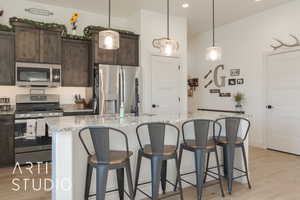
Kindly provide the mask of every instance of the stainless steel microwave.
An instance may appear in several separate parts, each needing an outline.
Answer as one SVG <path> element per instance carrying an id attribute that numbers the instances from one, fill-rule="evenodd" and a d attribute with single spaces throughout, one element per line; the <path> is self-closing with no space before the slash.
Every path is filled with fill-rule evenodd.
<path id="1" fill-rule="evenodd" d="M 16 65 L 16 85 L 19 86 L 27 86 L 46 87 L 59 87 L 61 84 L 61 65 L 52 64 L 30 63 L 17 62 Z"/>

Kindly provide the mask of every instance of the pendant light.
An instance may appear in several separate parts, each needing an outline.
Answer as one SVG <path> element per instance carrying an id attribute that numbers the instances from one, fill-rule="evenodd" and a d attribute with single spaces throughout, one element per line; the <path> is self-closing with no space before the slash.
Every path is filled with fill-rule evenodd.
<path id="1" fill-rule="evenodd" d="M 168 56 L 172 56 L 176 55 L 178 50 L 179 50 L 179 44 L 177 40 L 170 39 L 170 12 L 169 14 L 170 8 L 170 4 L 169 0 L 167 0 L 167 36 L 166 38 L 154 39 L 152 43 L 153 45 L 153 47 L 160 49 L 160 53 L 163 55 Z"/>
<path id="2" fill-rule="evenodd" d="M 206 57 L 207 60 L 214 61 L 220 60 L 222 57 L 222 49 L 219 47 L 215 46 L 215 0 L 212 0 L 212 17 L 213 33 L 213 42 L 212 47 L 207 48 Z"/>
<path id="3" fill-rule="evenodd" d="M 109 0 L 109 6 L 108 23 L 108 30 L 106 30 L 99 32 L 99 48 L 110 50 L 114 50 L 119 48 L 119 39 L 120 37 L 118 32 L 112 30 L 111 27 L 111 0 Z"/>

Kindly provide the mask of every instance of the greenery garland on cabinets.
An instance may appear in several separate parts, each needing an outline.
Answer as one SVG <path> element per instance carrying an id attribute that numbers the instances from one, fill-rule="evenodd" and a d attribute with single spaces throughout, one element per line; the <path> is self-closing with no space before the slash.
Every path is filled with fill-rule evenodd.
<path id="1" fill-rule="evenodd" d="M 89 41 L 91 39 L 89 37 L 76 35 L 66 34 L 68 35 L 63 36 L 64 39 L 79 40 Z"/>
<path id="2" fill-rule="evenodd" d="M 13 28 L 9 26 L 1 24 L 0 25 L 0 31 L 4 31 L 11 32 L 13 31 Z"/>
<path id="3" fill-rule="evenodd" d="M 100 31 L 107 30 L 107 28 L 100 26 L 95 26 L 91 25 L 84 28 L 84 36 L 89 37 L 87 38 L 91 38 L 92 33 L 96 31 Z M 133 32 L 124 30 L 116 29 L 109 29 L 120 33 L 130 34 L 134 34 Z"/>
<path id="4" fill-rule="evenodd" d="M 65 35 L 67 34 L 67 30 L 66 26 L 62 24 L 52 23 L 47 23 L 35 21 L 24 18 L 11 17 L 9 20 L 10 23 L 13 28 L 15 25 L 15 23 L 22 23 L 30 25 L 34 27 L 35 28 L 43 30 L 61 30 L 64 36 Z"/>

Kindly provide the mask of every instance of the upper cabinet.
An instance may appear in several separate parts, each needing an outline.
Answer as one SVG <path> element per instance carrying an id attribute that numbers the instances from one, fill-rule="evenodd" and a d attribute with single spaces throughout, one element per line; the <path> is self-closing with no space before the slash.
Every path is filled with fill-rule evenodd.
<path id="1" fill-rule="evenodd" d="M 39 62 L 40 60 L 40 32 L 39 30 L 27 27 L 15 27 L 15 42 L 16 56 L 16 60 L 20 62 Z"/>
<path id="2" fill-rule="evenodd" d="M 117 61 L 118 65 L 127 66 L 139 66 L 139 37 L 138 35 L 130 34 L 132 35 L 126 34 L 121 34 L 120 41 L 120 49 L 119 47 L 118 52 Z"/>
<path id="3" fill-rule="evenodd" d="M 47 63 L 60 64 L 61 62 L 61 44 L 62 46 L 61 37 L 61 32 L 55 31 L 41 31 L 40 34 L 40 61 L 43 63 Z"/>
<path id="4" fill-rule="evenodd" d="M 14 33 L 8 32 L 1 32 L 0 30 L 0 85 L 14 85 L 15 75 L 15 59 L 14 40 Z"/>
<path id="5" fill-rule="evenodd" d="M 63 48 L 62 55 L 63 59 L 62 68 L 62 86 L 79 87 L 87 87 L 89 86 L 91 82 L 90 78 L 92 73 L 91 68 L 92 70 L 90 63 L 90 41 L 71 40 L 67 39 L 63 39 Z"/>
<path id="6" fill-rule="evenodd" d="M 52 30 L 46 31 L 37 29 L 27 24 L 15 23 L 14 25 L 15 29 L 15 33 L 16 61 L 23 62 L 37 62 L 42 63 L 61 64 L 61 36 L 62 30 Z"/>
<path id="7" fill-rule="evenodd" d="M 98 32 L 94 31 L 92 35 L 93 51 L 93 60 L 95 64 L 121 65 L 124 66 L 139 66 L 139 36 L 135 34 L 129 33 L 120 33 L 120 48 L 117 50 L 106 50 L 99 48 L 99 39 Z"/>
<path id="8" fill-rule="evenodd" d="M 94 33 L 92 37 L 93 45 L 94 59 L 94 63 L 101 64 L 116 65 L 117 63 L 117 51 L 115 50 L 107 50 L 99 48 L 99 38 L 98 33 Z"/>

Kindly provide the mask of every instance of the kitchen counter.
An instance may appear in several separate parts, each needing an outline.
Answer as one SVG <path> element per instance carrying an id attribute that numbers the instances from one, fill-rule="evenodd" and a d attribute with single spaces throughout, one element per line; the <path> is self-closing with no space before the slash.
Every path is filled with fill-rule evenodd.
<path id="1" fill-rule="evenodd" d="M 225 113 L 205 112 L 201 111 L 193 114 L 171 115 L 143 115 L 138 117 L 132 116 L 127 116 L 121 119 L 116 116 L 109 116 L 105 117 L 97 115 L 73 116 L 50 118 L 46 119 L 50 131 L 52 135 L 52 178 L 54 181 L 54 186 L 52 192 L 52 200 L 80 200 L 84 199 L 84 186 L 86 173 L 87 157 L 86 153 L 80 142 L 78 135 L 80 129 L 87 126 L 108 126 L 120 129 L 126 133 L 128 137 L 130 150 L 135 152 L 131 159 L 132 170 L 135 170 L 136 161 L 137 157 L 137 153 L 139 146 L 135 130 L 140 123 L 151 122 L 167 122 L 175 124 L 179 129 L 184 121 L 198 118 L 216 120 L 214 119 L 230 116 L 240 116 L 249 118 L 249 115 L 241 115 Z M 181 172 L 186 173 L 194 170 L 193 154 L 186 153 L 183 158 Z M 141 182 L 149 181 L 151 173 L 149 161 L 142 162 Z M 171 181 L 175 182 L 175 167 L 174 162 L 169 162 L 168 175 Z M 241 152 L 237 152 L 235 162 L 235 166 L 241 169 L 244 169 Z M 117 187 L 115 176 L 108 177 L 107 189 L 109 190 Z M 175 134 L 166 134 L 166 142 L 173 145 L 176 140 Z M 112 142 L 110 148 L 118 149 L 120 146 L 120 142 Z M 95 194 L 95 179 L 92 179 L 91 190 L 91 194 Z M 118 193 L 110 193 L 108 199 L 118 199 Z M 186 177 L 190 182 L 196 182 L 193 174 Z M 145 198 L 142 194 L 137 193 L 136 200 Z M 146 192 L 150 193 L 150 185 L 144 187 Z M 112 136 L 111 141 L 119 141 L 119 138 Z M 246 153 L 248 153 L 248 144 L 246 140 Z M 92 148 L 92 143 L 88 142 L 88 148 Z M 246 127 L 241 123 L 241 131 Z M 173 187 L 169 187 L 167 191 L 172 191 Z M 212 159 L 211 165 L 214 166 L 215 164 Z M 244 183 L 246 179 L 239 179 Z M 63 183 L 64 187 L 60 187 Z M 180 139 L 182 142 L 182 135 Z M 184 187 L 188 186 L 184 184 Z M 70 188 L 66 190 L 66 187 Z"/>
<path id="2" fill-rule="evenodd" d="M 65 105 L 61 105 L 61 109 L 62 108 L 64 113 L 93 113 L 93 109 L 91 108 L 78 108 L 73 104 L 63 104 Z"/>

